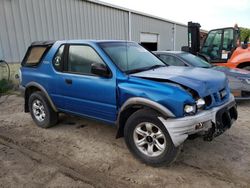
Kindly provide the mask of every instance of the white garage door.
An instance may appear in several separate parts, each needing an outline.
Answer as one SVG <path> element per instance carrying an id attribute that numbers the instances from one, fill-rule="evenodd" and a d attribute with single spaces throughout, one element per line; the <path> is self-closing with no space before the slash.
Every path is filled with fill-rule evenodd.
<path id="1" fill-rule="evenodd" d="M 158 34 L 146 33 L 141 33 L 140 36 L 140 42 L 154 43 L 158 43 Z"/>

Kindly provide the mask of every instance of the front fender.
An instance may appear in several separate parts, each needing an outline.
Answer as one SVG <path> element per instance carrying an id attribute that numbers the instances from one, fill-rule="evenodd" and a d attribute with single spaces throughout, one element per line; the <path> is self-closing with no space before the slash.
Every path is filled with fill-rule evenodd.
<path id="1" fill-rule="evenodd" d="M 116 138 L 123 136 L 123 132 L 127 118 L 135 111 L 128 112 L 126 111 L 136 106 L 140 106 L 140 108 L 145 107 L 151 108 L 152 109 L 158 112 L 164 116 L 165 117 L 174 118 L 175 116 L 169 109 L 160 104 L 156 102 L 145 98 L 139 97 L 131 97 L 133 98 L 129 98 L 122 106 L 119 111 L 117 121 L 116 123 L 118 127 Z"/>
<path id="2" fill-rule="evenodd" d="M 175 117 L 175 115 L 167 108 L 160 104 L 156 102 L 145 98 L 139 97 L 133 97 L 131 98 L 130 98 L 124 103 L 120 109 L 118 117 L 119 118 L 121 112 L 130 107 L 134 105 L 140 105 L 149 107 L 159 112 L 163 115 L 167 117 Z"/>

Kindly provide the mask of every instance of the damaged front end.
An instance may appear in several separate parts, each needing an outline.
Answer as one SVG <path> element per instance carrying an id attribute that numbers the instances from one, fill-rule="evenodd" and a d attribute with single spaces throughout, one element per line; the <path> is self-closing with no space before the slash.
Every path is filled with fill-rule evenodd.
<path id="1" fill-rule="evenodd" d="M 226 131 L 227 129 L 231 128 L 232 125 L 235 120 L 237 120 L 238 116 L 238 114 L 235 103 L 232 103 L 231 105 L 221 109 L 216 113 L 216 123 L 212 122 L 212 127 L 205 133 L 204 138 L 205 141 L 212 141 L 213 139 L 214 138 L 220 135 Z"/>
<path id="2" fill-rule="evenodd" d="M 213 138 L 220 135 L 232 126 L 232 125 L 237 118 L 238 114 L 237 113 L 236 104 L 233 95 L 230 95 L 229 101 L 223 105 L 206 110 L 201 111 L 196 114 L 192 116 L 187 116 L 180 118 L 169 118 L 165 119 L 159 116 L 160 121 L 164 124 L 168 131 L 174 144 L 176 147 L 180 145 L 188 138 L 194 138 L 198 136 L 204 137 L 204 140 L 209 141 L 213 140 Z"/>
<path id="3" fill-rule="evenodd" d="M 216 72 L 212 70 L 206 70 L 195 68 L 164 67 L 154 70 L 146 71 L 130 75 L 130 80 L 137 81 L 149 80 L 153 82 L 146 82 L 152 84 L 148 92 L 153 88 L 151 99 L 164 106 L 170 110 L 176 116 L 172 117 L 159 116 L 158 118 L 166 128 L 172 140 L 173 144 L 177 147 L 183 143 L 188 138 L 193 138 L 199 136 L 204 137 L 204 140 L 211 140 L 215 137 L 220 135 L 232 126 L 233 123 L 238 117 L 234 96 L 230 92 L 227 79 L 223 73 Z M 157 96 L 156 101 L 153 97 Z"/>

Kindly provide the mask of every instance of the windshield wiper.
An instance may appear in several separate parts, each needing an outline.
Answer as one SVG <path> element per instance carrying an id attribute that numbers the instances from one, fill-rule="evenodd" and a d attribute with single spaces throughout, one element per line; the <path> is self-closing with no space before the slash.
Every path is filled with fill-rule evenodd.
<path id="1" fill-rule="evenodd" d="M 147 67 L 146 67 L 130 70 L 126 71 L 127 74 L 130 74 L 140 72 L 149 70 L 154 69 L 161 67 L 165 67 L 168 65 L 155 65 Z"/>
<path id="2" fill-rule="evenodd" d="M 161 67 L 166 67 L 168 65 L 154 65 L 150 67 L 149 66 L 147 70 L 155 69 Z"/>
<path id="3" fill-rule="evenodd" d="M 201 68 L 212 68 L 212 66 L 200 66 L 202 67 L 198 67 Z"/>

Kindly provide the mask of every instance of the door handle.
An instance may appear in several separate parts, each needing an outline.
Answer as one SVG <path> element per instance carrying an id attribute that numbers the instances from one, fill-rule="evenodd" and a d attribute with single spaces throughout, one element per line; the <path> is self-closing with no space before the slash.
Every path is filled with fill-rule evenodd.
<path id="1" fill-rule="evenodd" d="M 70 79 L 65 79 L 65 81 L 66 83 L 71 85 L 72 84 L 72 80 Z"/>

